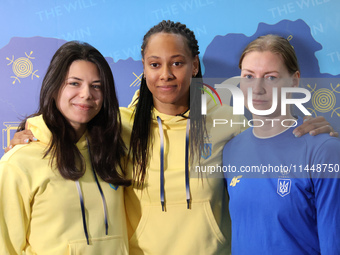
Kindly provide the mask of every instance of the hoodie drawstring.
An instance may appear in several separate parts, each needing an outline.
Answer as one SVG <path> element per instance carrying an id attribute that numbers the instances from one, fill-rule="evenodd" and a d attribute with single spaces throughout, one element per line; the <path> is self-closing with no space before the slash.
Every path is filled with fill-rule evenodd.
<path id="1" fill-rule="evenodd" d="M 87 145 L 88 149 L 91 163 L 92 172 L 102 199 L 104 214 L 105 230 L 105 234 L 108 235 L 108 225 L 107 210 L 107 206 L 105 197 L 99 182 L 92 163 L 91 159 L 91 155 L 89 143 L 87 138 L 86 137 Z M 83 226 L 84 232 L 87 242 L 88 246 L 89 245 L 89 241 L 87 227 L 84 202 L 83 197 L 83 196 L 79 182 L 79 180 L 76 180 L 75 182 L 76 184 L 80 200 L 81 210 L 82 214 Z"/>
<path id="2" fill-rule="evenodd" d="M 78 180 L 75 181 L 77 188 L 80 200 L 81 210 L 82 214 L 83 226 L 85 236 L 87 241 L 87 245 L 89 245 L 89 241 L 87 229 L 86 222 L 85 213 L 84 202 L 82 193 L 80 185 Z"/>
<path id="3" fill-rule="evenodd" d="M 165 208 L 165 204 L 164 177 L 164 133 L 161 118 L 157 115 L 157 120 L 159 128 L 160 138 L 160 196 L 162 208 L 163 212 Z M 189 137 L 190 123 L 190 119 L 187 119 L 186 132 L 185 156 L 185 177 L 186 193 L 187 209 L 190 209 L 190 204 L 191 198 L 190 194 L 189 173 Z"/>
<path id="4" fill-rule="evenodd" d="M 157 121 L 159 126 L 160 140 L 160 197 L 161 201 L 162 211 L 164 211 L 165 202 L 164 199 L 164 133 L 160 117 L 158 115 L 157 117 Z"/>
<path id="5" fill-rule="evenodd" d="M 187 205 L 187 209 L 190 209 L 190 202 L 191 198 L 190 193 L 189 174 L 189 139 L 190 123 L 190 119 L 187 119 L 186 133 L 186 137 L 185 154 L 185 175 L 186 191 Z"/>

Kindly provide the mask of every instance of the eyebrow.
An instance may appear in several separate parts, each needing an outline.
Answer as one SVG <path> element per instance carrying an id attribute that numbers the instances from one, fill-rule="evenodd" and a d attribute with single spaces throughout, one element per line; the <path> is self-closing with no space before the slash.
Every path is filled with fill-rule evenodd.
<path id="1" fill-rule="evenodd" d="M 74 79 L 79 81 L 83 81 L 83 80 L 77 77 L 71 76 L 73 77 L 69 77 L 65 80 Z M 102 81 L 98 80 L 95 80 L 91 83 L 99 83 Z"/>
<path id="2" fill-rule="evenodd" d="M 246 71 L 252 73 L 254 73 L 254 71 L 247 69 L 241 69 L 241 71 Z M 265 72 L 265 74 L 272 73 L 280 73 L 277 71 L 267 71 L 269 72 Z"/>
<path id="3" fill-rule="evenodd" d="M 181 54 L 177 54 L 170 57 L 171 58 L 182 57 L 186 57 L 185 56 Z M 148 59 L 152 58 L 159 59 L 161 58 L 157 56 L 156 56 L 150 56 L 146 58 Z"/>
<path id="4" fill-rule="evenodd" d="M 81 81 L 83 80 L 77 77 L 71 76 L 73 77 L 69 77 L 65 80 L 73 79 Z"/>

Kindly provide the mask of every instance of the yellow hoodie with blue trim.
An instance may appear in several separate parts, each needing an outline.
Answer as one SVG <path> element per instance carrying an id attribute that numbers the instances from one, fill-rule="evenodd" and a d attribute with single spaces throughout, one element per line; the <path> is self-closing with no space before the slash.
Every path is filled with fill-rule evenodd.
<path id="1" fill-rule="evenodd" d="M 53 254 L 57 255 L 70 254 L 128 254 L 127 233 L 123 194 L 123 186 L 116 190 L 107 183 L 98 178 L 106 200 L 108 219 L 108 235 L 105 234 L 104 212 L 102 199 L 93 175 L 87 145 L 86 134 L 76 143 L 86 163 L 86 172 L 79 180 L 84 200 L 86 220 L 89 239 L 89 246 L 87 244 L 83 228 L 82 215 L 78 191 L 74 181 L 64 179 L 55 168 L 51 168 L 49 162 L 50 157 L 43 158 L 44 152 L 51 138 L 51 134 L 41 116 L 28 119 L 28 127 L 39 141 L 24 145 L 18 145 L 9 152 L 4 155 L 0 162 L 0 255 L 22 254 L 24 250 L 26 255 L 37 254 Z"/>
<path id="2" fill-rule="evenodd" d="M 192 254 L 196 255 L 225 254 L 230 253 L 230 221 L 227 202 L 228 198 L 224 184 L 223 172 L 218 178 L 211 178 L 210 173 L 203 173 L 201 177 L 195 179 L 195 169 L 191 169 L 190 187 L 191 201 L 191 208 L 187 209 L 185 177 L 185 147 L 187 119 L 180 116 L 174 116 L 163 114 L 154 109 L 153 113 L 151 138 L 152 144 L 146 178 L 143 188 L 139 188 L 135 185 L 125 188 L 125 200 L 128 226 L 130 254 L 135 255 L 160 254 L 164 255 L 183 254 L 187 255 Z M 209 136 L 205 138 L 206 145 L 211 147 L 210 151 L 201 162 L 204 166 L 222 166 L 222 151 L 225 143 L 244 129 L 241 125 L 212 127 L 212 118 L 229 118 L 236 122 L 244 122 L 244 117 L 232 116 L 232 107 L 216 105 L 211 99 L 208 103 L 207 128 Z M 157 115 L 161 119 L 164 132 L 164 175 L 165 211 L 162 211 L 160 196 L 160 132 L 157 122 Z M 129 107 L 120 109 L 123 127 L 123 138 L 126 144 L 129 144 L 133 121 L 134 102 L 138 95 L 138 91 Z M 130 158 L 127 171 L 131 174 L 132 166 Z"/>

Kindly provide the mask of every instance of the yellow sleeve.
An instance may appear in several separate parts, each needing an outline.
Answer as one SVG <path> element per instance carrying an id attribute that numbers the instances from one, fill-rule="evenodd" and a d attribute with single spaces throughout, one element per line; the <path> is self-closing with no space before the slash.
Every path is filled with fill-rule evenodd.
<path id="1" fill-rule="evenodd" d="M 29 187 L 27 178 L 20 169 L 6 161 L 1 161 L 0 164 L 0 254 L 3 255 L 11 254 L 9 255 L 17 254 L 21 255 L 26 245 L 26 234 L 30 220 L 31 208 L 30 209 L 31 193 Z"/>

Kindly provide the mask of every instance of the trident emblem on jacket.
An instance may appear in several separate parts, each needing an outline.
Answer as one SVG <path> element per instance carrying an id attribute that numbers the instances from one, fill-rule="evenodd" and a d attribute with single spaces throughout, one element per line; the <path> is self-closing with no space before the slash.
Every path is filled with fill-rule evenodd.
<path id="1" fill-rule="evenodd" d="M 278 179 L 277 193 L 282 197 L 283 197 L 287 195 L 290 193 L 291 184 L 291 180 L 289 179 Z"/>

